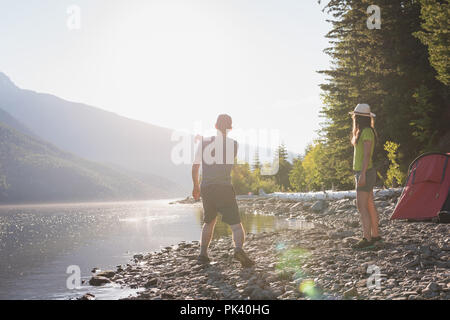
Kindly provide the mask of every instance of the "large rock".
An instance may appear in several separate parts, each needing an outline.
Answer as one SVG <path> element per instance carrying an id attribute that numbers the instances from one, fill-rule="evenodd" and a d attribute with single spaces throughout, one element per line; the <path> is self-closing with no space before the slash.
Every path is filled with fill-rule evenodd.
<path id="1" fill-rule="evenodd" d="M 354 287 L 344 292 L 344 296 L 345 298 L 349 298 L 358 296 L 358 291 L 356 287 Z"/>
<path id="2" fill-rule="evenodd" d="M 144 257 L 142 254 L 137 254 L 133 256 L 133 259 L 137 260 L 141 260 L 145 258 Z"/>
<path id="3" fill-rule="evenodd" d="M 322 213 L 328 207 L 328 203 L 324 200 L 318 200 L 311 206 L 311 210 L 316 213 Z"/>
<path id="4" fill-rule="evenodd" d="M 327 236 L 331 239 L 339 239 L 352 237 L 356 234 L 352 231 L 344 230 L 340 230 L 336 231 L 331 231 L 327 233 Z"/>
<path id="5" fill-rule="evenodd" d="M 90 293 L 86 293 L 86 294 L 79 298 L 78 300 L 86 301 L 91 300 L 95 300 L 95 295 L 94 295 Z"/>
<path id="6" fill-rule="evenodd" d="M 250 299 L 255 300 L 272 300 L 276 299 L 276 295 L 272 290 L 268 289 L 264 289 L 258 286 L 254 285 L 255 286 L 250 286 L 246 288 L 245 292 L 249 297 Z"/>
<path id="7" fill-rule="evenodd" d="M 342 199 L 335 202 L 335 203 L 338 209 L 343 210 L 351 209 L 355 208 L 355 205 L 354 205 L 352 200 L 348 199 Z"/>
<path id="8" fill-rule="evenodd" d="M 158 278 L 152 278 L 148 280 L 144 286 L 146 288 L 151 288 L 157 286 L 158 282 L 159 282 Z"/>
<path id="9" fill-rule="evenodd" d="M 435 292 L 440 291 L 442 289 L 440 285 L 438 283 L 434 282 L 430 282 L 427 287 L 426 290 L 431 290 L 429 291 Z"/>
<path id="10" fill-rule="evenodd" d="M 109 278 L 109 279 L 114 277 L 115 275 L 117 273 L 111 270 L 105 270 L 107 271 L 103 271 L 96 274 L 96 276 L 102 277 Z"/>
<path id="11" fill-rule="evenodd" d="M 94 276 L 89 280 L 89 284 L 93 286 L 101 286 L 107 284 L 111 282 L 111 280 L 106 277 L 100 276 Z"/>

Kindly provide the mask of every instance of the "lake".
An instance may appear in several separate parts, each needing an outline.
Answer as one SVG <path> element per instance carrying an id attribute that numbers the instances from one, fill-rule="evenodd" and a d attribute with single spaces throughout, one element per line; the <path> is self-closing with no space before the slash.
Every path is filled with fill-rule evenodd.
<path id="1" fill-rule="evenodd" d="M 84 284 L 80 289 L 68 290 L 65 282 L 70 275 L 65 272 L 69 266 L 75 265 L 80 267 L 82 279 L 87 280 L 92 276 L 91 271 L 93 267 L 116 270 L 116 266 L 128 263 L 134 254 L 155 251 L 163 247 L 186 241 L 198 240 L 200 236 L 202 212 L 200 207 L 179 204 L 169 205 L 170 200 L 157 200 L 157 201 L 75 204 L 26 206 L 0 206 L 0 299 L 67 299 L 79 297 L 87 292 L 94 293 L 99 299 L 117 299 L 134 294 L 136 290 L 129 289 L 125 290 L 113 285 L 100 288 L 94 288 Z M 270 216 L 242 214 L 242 219 L 247 232 L 257 233 L 287 228 L 302 228 L 302 224 Z M 219 221 L 215 231 L 215 238 L 230 234 L 229 227 Z"/>

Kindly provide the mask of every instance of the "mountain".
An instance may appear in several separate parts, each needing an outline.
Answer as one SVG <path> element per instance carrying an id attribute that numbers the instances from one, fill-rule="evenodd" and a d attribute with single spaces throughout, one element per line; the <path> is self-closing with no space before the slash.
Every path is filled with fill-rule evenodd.
<path id="1" fill-rule="evenodd" d="M 45 94 L 19 88 L 4 74 L 0 72 L 0 108 L 6 111 L 14 118 L 25 125 L 33 134 L 63 150 L 67 151 L 83 158 L 100 163 L 105 163 L 122 168 L 130 172 L 141 174 L 151 180 L 152 176 L 165 178 L 174 182 L 179 186 L 173 195 L 180 195 L 190 191 L 191 182 L 189 165 L 175 165 L 171 159 L 171 152 L 177 142 L 171 141 L 173 130 L 126 118 L 85 104 L 70 102 L 49 94 Z M 153 107 L 154 114 L 158 115 L 158 109 Z"/>
<path id="2" fill-rule="evenodd" d="M 0 123 L 1 123 L 10 127 L 11 128 L 23 133 L 27 135 L 34 136 L 34 135 L 29 129 L 6 112 L 4 110 L 0 109 Z"/>
<path id="3" fill-rule="evenodd" d="M 124 173 L 116 169 L 79 158 L 35 137 L 21 132 L 23 130 L 27 131 L 26 127 L 5 112 L 0 110 L 0 203 L 65 202 L 88 201 L 129 200 L 167 198 L 170 193 L 169 189 L 174 187 L 161 179 L 159 186 L 152 186 L 141 180 Z"/>

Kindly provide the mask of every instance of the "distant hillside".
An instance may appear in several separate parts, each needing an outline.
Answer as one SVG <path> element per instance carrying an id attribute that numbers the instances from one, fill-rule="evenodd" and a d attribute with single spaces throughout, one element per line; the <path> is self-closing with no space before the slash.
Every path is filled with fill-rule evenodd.
<path id="1" fill-rule="evenodd" d="M 9 114 L 0 108 L 0 123 L 2 123 L 18 131 L 27 135 L 34 136 L 34 134 L 25 126 L 14 118 Z"/>
<path id="2" fill-rule="evenodd" d="M 172 130 L 133 120 L 93 107 L 78 103 L 70 102 L 48 94 L 44 94 L 18 88 L 5 74 L 0 73 L 0 109 L 3 109 L 23 124 L 39 137 L 53 144 L 57 147 L 92 161 L 116 165 L 131 172 L 141 173 L 149 179 L 153 175 L 171 180 L 181 187 L 183 194 L 190 191 L 190 165 L 177 166 L 171 162 L 171 152 L 175 142 L 171 141 Z M 156 116 L 158 112 L 158 106 L 149 106 Z M 179 191 L 172 193 L 180 196 Z"/>
<path id="3" fill-rule="evenodd" d="M 169 197 L 170 193 L 166 188 L 172 187 L 166 181 L 160 180 L 160 186 L 151 186 L 144 182 L 112 168 L 79 158 L 37 138 L 25 134 L 13 128 L 25 129 L 20 123 L 1 111 L 0 119 L 9 121 L 0 122 L 0 203 L 14 203 L 87 201 L 153 199 Z"/>

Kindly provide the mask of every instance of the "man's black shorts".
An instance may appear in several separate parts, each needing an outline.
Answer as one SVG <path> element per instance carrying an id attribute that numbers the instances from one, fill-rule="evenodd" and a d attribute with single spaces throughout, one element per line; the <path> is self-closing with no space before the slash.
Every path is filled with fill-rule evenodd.
<path id="1" fill-rule="evenodd" d="M 218 212 L 220 212 L 222 216 L 222 221 L 230 225 L 239 224 L 241 221 L 235 193 L 233 186 L 229 185 L 222 185 L 217 184 L 213 185 L 201 186 L 201 195 L 203 203 L 204 213 L 204 222 L 209 223 L 216 218 Z"/>

